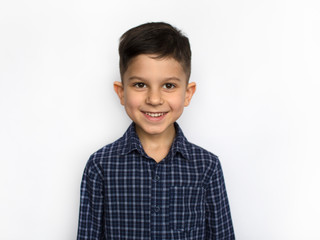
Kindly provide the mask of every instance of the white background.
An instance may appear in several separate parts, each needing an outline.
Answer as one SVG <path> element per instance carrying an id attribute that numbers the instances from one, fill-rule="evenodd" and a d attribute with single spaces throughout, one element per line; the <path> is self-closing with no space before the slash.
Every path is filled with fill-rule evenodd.
<path id="1" fill-rule="evenodd" d="M 185 111 L 179 122 L 189 140 L 217 154 L 222 162 L 237 240 L 299 240 L 320 239 L 320 196 L 319 111 L 320 95 L 320 5 L 318 1 L 252 0 L 201 1 L 171 0 L 152 1 L 60 0 L 51 1 L 35 0 L 8 0 L 0 2 L 0 161 L 0 240 L 70 240 L 76 238 L 79 202 L 79 191 L 83 169 L 90 154 L 121 136 L 130 122 L 113 91 L 112 82 L 119 79 L 117 47 L 120 35 L 131 27 L 150 21 L 166 21 L 183 30 L 190 39 L 193 55 L 193 64 L 191 80 L 197 82 L 198 88 L 191 104 Z"/>

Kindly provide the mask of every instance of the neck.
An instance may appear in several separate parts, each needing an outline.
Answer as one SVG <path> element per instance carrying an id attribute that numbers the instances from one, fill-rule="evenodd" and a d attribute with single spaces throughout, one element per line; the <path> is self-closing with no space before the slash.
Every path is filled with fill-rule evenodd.
<path id="1" fill-rule="evenodd" d="M 139 138 L 141 142 L 143 148 L 147 155 L 152 158 L 157 162 L 160 162 L 168 153 L 174 140 L 175 136 L 175 129 L 173 124 L 172 127 L 168 128 L 164 133 L 158 134 L 148 134 L 141 129 L 136 127 L 136 131 Z"/>

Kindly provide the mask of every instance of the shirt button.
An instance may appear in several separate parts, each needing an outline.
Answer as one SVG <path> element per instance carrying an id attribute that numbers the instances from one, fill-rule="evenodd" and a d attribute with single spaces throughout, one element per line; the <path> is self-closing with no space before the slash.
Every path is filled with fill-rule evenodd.
<path id="1" fill-rule="evenodd" d="M 160 180 L 160 176 L 159 175 L 155 175 L 154 178 L 155 183 L 156 182 Z"/>
<path id="2" fill-rule="evenodd" d="M 154 207 L 153 205 L 154 212 L 157 213 L 160 211 L 160 207 L 156 205 Z"/>

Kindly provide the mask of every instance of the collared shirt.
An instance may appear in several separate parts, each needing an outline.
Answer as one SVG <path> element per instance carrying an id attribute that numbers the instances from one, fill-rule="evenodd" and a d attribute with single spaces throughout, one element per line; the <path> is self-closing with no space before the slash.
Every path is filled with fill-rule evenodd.
<path id="1" fill-rule="evenodd" d="M 189 239 L 206 240 L 230 240 L 235 239 L 228 200 L 221 166 L 217 156 L 187 141 L 177 123 L 175 123 L 176 137 L 167 156 L 161 161 L 157 163 L 146 154 L 136 133 L 134 123 L 132 123 L 124 135 L 115 142 L 104 147 L 91 156 L 84 171 L 81 187 L 81 195 L 78 234 L 78 240 L 169 240 Z"/>

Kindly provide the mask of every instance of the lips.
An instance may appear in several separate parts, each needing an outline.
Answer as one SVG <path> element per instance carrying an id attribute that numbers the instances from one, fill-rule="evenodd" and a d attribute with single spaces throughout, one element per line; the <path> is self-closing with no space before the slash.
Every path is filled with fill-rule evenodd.
<path id="1" fill-rule="evenodd" d="M 155 117 L 159 117 L 164 115 L 165 113 L 164 112 L 158 113 L 145 112 L 145 114 L 149 115 L 147 116 Z"/>
<path id="2" fill-rule="evenodd" d="M 168 112 L 143 112 L 144 114 L 150 117 L 154 118 L 158 118 L 163 116 Z"/>

